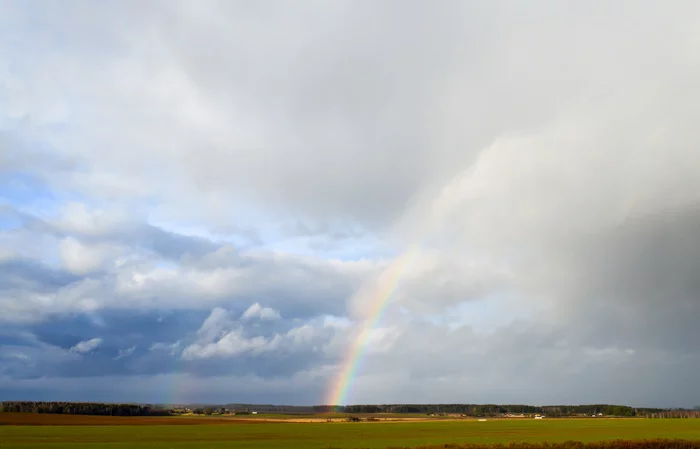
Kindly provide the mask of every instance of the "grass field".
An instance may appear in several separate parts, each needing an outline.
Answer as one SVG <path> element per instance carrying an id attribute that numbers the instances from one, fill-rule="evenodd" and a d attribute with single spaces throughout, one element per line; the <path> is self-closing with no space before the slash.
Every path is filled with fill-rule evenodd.
<path id="1" fill-rule="evenodd" d="M 700 420 L 593 419 L 527 420 L 490 420 L 482 423 L 475 420 L 359 423 L 278 423 L 198 418 L 122 418 L 70 416 L 76 420 L 82 420 L 81 425 L 0 425 L 0 448 L 26 448 L 47 447 L 59 449 L 68 448 L 277 448 L 368 448 L 405 447 L 451 443 L 504 443 L 514 441 L 538 442 L 543 441 L 553 442 L 570 440 L 591 441 L 619 439 L 674 438 L 700 440 Z M 0 423 L 14 421 L 6 416 L 0 415 Z M 110 421 L 114 425 L 99 425 Z"/>

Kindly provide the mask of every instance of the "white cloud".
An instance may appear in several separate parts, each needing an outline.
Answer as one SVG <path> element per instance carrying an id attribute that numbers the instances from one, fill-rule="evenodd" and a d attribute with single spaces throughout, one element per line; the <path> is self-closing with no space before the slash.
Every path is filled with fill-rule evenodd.
<path id="1" fill-rule="evenodd" d="M 258 336 L 249 338 L 243 335 L 243 330 L 231 316 L 229 312 L 221 308 L 214 308 L 202 324 L 197 332 L 197 340 L 182 350 L 182 358 L 186 360 L 226 356 L 234 356 L 246 352 L 260 352 L 269 349 L 269 341 L 262 336 Z"/>
<path id="2" fill-rule="evenodd" d="M 63 239 L 60 243 L 60 253 L 63 263 L 68 270 L 75 274 L 85 274 L 95 270 L 101 267 L 104 261 L 106 254 L 105 248 L 85 245 L 76 239 L 71 237 Z"/>
<path id="3" fill-rule="evenodd" d="M 279 312 L 271 308 L 266 307 L 262 307 L 259 303 L 254 303 L 242 314 L 241 319 L 248 320 L 258 318 L 262 320 L 277 320 L 281 319 Z"/>
<path id="4" fill-rule="evenodd" d="M 202 324 L 197 333 L 200 339 L 207 341 L 213 340 L 219 337 L 234 325 L 234 321 L 229 312 L 221 308 L 218 307 L 213 309 L 207 319 Z"/>
<path id="5" fill-rule="evenodd" d="M 195 343 L 185 348 L 182 354 L 183 359 L 209 358 L 215 356 L 234 356 L 246 352 L 258 353 L 270 350 L 270 342 L 261 336 L 249 338 L 243 337 L 241 329 L 236 329 L 228 332 L 216 341 L 212 343 L 202 344 Z"/>
<path id="6" fill-rule="evenodd" d="M 93 338 L 88 340 L 82 341 L 70 348 L 70 351 L 81 354 L 86 354 L 91 352 L 99 347 L 104 341 L 100 338 Z"/>
<path id="7" fill-rule="evenodd" d="M 73 234 L 92 236 L 98 236 L 119 231 L 133 224 L 137 211 L 132 210 L 128 211 L 121 209 L 104 210 L 96 208 L 88 208 L 83 202 L 68 202 L 62 205 L 58 216 L 53 219 L 55 225 L 60 231 Z"/>
<path id="8" fill-rule="evenodd" d="M 244 355 L 260 356 L 268 354 L 273 358 L 281 354 L 297 353 L 310 350 L 324 353 L 331 349 L 330 339 L 338 330 L 338 326 L 328 326 L 326 320 L 309 322 L 291 328 L 285 331 L 268 330 L 262 329 L 258 326 L 246 327 L 246 322 L 251 319 L 244 317 L 239 321 L 232 321 L 229 313 L 222 309 L 216 307 L 202 324 L 196 334 L 196 339 L 182 351 L 182 359 L 187 360 L 217 358 L 228 358 Z M 282 320 L 277 314 L 273 321 Z M 256 317 L 260 316 L 259 311 L 252 316 Z"/>
<path id="9" fill-rule="evenodd" d="M 136 348 L 136 346 L 132 346 L 132 347 L 121 349 L 119 350 L 117 355 L 112 359 L 116 360 L 119 360 L 129 356 L 132 355 Z"/>

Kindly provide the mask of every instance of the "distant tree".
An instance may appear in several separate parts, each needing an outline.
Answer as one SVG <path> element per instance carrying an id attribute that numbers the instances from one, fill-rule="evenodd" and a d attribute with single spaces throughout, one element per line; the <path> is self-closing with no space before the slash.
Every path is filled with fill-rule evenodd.
<path id="1" fill-rule="evenodd" d="M 0 403 L 0 411 L 9 412 L 32 413 L 67 414 L 90 415 L 127 416 L 170 415 L 169 409 L 155 408 L 149 405 L 129 404 L 84 403 L 58 402 L 38 402 L 16 401 L 7 401 Z"/>

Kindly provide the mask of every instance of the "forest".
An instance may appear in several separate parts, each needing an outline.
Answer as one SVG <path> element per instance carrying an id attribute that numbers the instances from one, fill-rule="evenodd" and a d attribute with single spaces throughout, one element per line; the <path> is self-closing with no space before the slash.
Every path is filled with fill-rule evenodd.
<path id="1" fill-rule="evenodd" d="M 150 405 L 132 404 L 104 403 L 78 402 L 41 402 L 19 401 L 6 401 L 0 403 L 0 412 L 39 413 L 62 414 L 87 415 L 120 416 L 162 416 L 171 414 L 168 410 L 154 407 Z"/>

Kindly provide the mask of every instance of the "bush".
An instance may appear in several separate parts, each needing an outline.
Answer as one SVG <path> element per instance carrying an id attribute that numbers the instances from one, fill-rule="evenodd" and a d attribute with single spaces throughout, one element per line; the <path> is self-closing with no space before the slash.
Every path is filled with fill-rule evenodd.
<path id="1" fill-rule="evenodd" d="M 550 443 L 546 442 L 540 443 L 514 442 L 506 444 L 475 444 L 471 443 L 461 444 L 449 444 L 426 446 L 422 446 L 411 448 L 404 448 L 394 447 L 388 449 L 700 449 L 700 440 L 662 439 L 655 439 L 651 440 L 617 440 L 585 443 L 578 441 L 568 441 L 556 443 Z"/>

